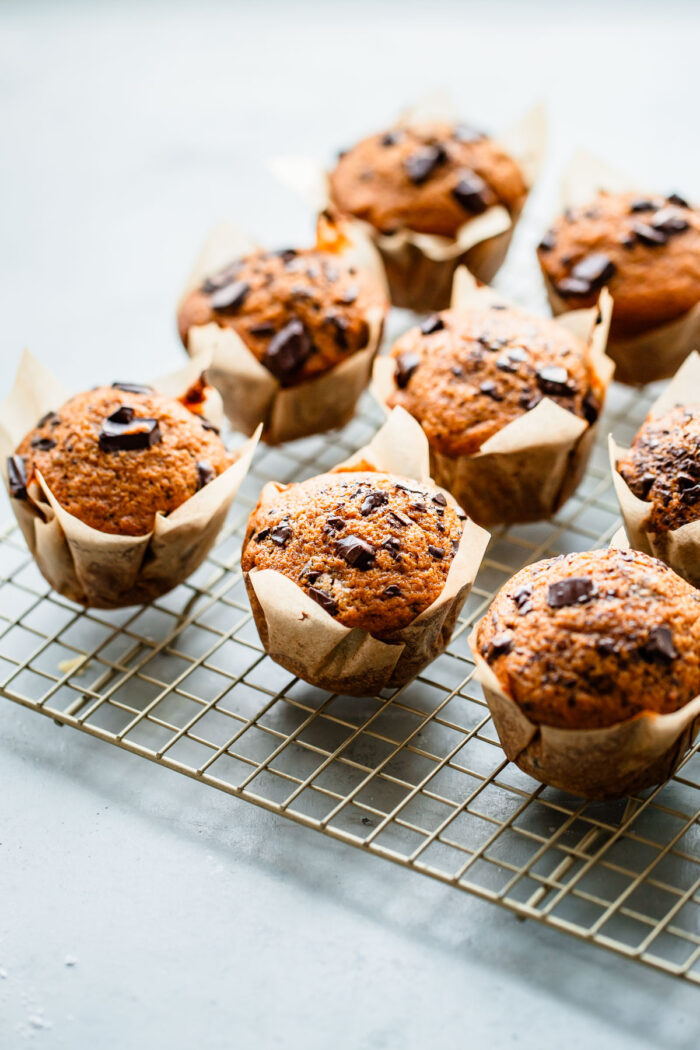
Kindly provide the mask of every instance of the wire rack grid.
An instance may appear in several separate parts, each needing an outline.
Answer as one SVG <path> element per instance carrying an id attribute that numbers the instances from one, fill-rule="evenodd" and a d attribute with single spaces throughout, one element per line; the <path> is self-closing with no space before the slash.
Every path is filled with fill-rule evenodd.
<path id="1" fill-rule="evenodd" d="M 474 672 L 467 635 L 500 586 L 523 565 L 542 557 L 607 544 L 619 523 L 603 439 L 609 430 L 627 440 L 647 411 L 653 395 L 613 387 L 591 465 L 579 490 L 554 521 L 497 530 L 448 650 L 400 692 L 362 699 L 326 694 L 291 676 L 263 653 L 252 619 L 239 567 L 241 541 L 246 519 L 264 480 L 297 480 L 326 469 L 367 441 L 381 420 L 367 397 L 360 415 L 342 432 L 259 452 L 220 541 L 205 564 L 182 586 L 149 606 L 116 611 L 84 610 L 48 589 L 14 524 L 0 530 L 0 694 L 30 709 L 355 846 L 658 969 L 700 985 L 700 755 L 695 745 L 672 780 L 644 795 L 616 803 L 590 803 L 538 784 L 505 760 Z"/>

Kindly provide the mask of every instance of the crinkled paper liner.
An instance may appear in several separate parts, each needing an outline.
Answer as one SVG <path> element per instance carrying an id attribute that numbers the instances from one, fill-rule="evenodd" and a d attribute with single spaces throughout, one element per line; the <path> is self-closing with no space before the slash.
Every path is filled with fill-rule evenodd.
<path id="1" fill-rule="evenodd" d="M 608 352 L 616 365 L 615 378 L 620 382 L 632 385 L 642 385 L 673 376 L 692 349 L 700 345 L 700 303 L 675 320 L 630 337 L 619 337 L 613 331 L 608 340 Z M 579 151 L 574 156 L 562 179 L 561 209 L 591 202 L 601 189 L 615 194 L 637 190 L 641 193 L 648 192 L 635 185 L 630 177 L 619 172 L 584 151 Z M 552 311 L 557 315 L 570 309 L 570 305 L 559 296 L 548 277 L 543 273 L 545 288 Z"/>
<path id="2" fill-rule="evenodd" d="M 526 773 L 542 783 L 590 799 L 611 799 L 624 797 L 666 780 L 678 767 L 700 727 L 700 695 L 672 714 L 645 713 L 607 728 L 586 730 L 564 729 L 531 723 L 516 703 L 504 690 L 494 672 L 480 654 L 476 642 L 478 624 L 469 639 L 476 666 L 475 674 L 482 687 L 502 746 L 508 758 Z"/>
<path id="3" fill-rule="evenodd" d="M 58 503 L 39 471 L 29 487 L 29 500 L 9 499 L 27 544 L 42 573 L 54 589 L 71 600 L 90 607 L 115 608 L 149 602 L 182 583 L 201 564 L 214 543 L 238 489 L 247 472 L 258 438 L 257 434 L 240 449 L 235 463 L 166 517 L 158 513 L 152 532 L 141 536 L 114 535 L 98 531 L 71 515 Z M 0 409 L 0 453 L 4 478 L 7 482 L 6 460 L 45 412 L 58 409 L 71 395 L 32 355 L 24 351 L 12 392 Z M 202 359 L 159 381 L 158 389 L 174 397 L 185 393 L 200 374 Z M 208 417 L 216 419 L 216 403 L 207 405 Z"/>
<path id="4" fill-rule="evenodd" d="M 396 688 L 410 680 L 445 649 L 480 565 L 489 537 L 488 532 L 466 519 L 463 534 L 440 596 L 411 623 L 386 640 L 378 640 L 364 630 L 347 628 L 335 620 L 290 579 L 275 570 L 254 570 L 246 574 L 246 584 L 256 624 L 266 652 L 277 662 L 297 676 L 314 685 L 333 692 L 361 696 L 374 695 L 385 687 Z M 336 468 L 387 471 L 420 483 L 431 484 L 427 443 L 420 426 L 401 409 L 396 409 L 369 445 Z M 268 498 L 273 498 L 281 486 L 269 485 Z M 449 493 L 444 493 L 452 506 L 457 506 Z"/>
<path id="5" fill-rule="evenodd" d="M 393 305 L 419 312 L 428 312 L 445 308 L 449 303 L 454 273 L 458 266 L 465 266 L 480 280 L 487 283 L 493 278 L 505 259 L 513 233 L 522 209 L 511 214 L 502 206 L 498 205 L 465 222 L 454 239 L 402 229 L 384 236 L 368 223 L 354 218 L 347 219 L 373 240 L 381 255 L 385 268 Z M 498 138 L 499 143 L 519 164 L 529 193 L 537 177 L 546 147 L 546 117 L 544 107 L 538 104 Z M 277 157 L 272 162 L 273 169 L 283 182 L 296 188 L 319 210 L 334 208 L 329 192 L 329 176 L 314 162 L 305 158 Z M 429 119 L 455 119 L 443 99 L 434 105 L 418 105 L 405 113 L 398 123 L 406 126 Z"/>
<path id="6" fill-rule="evenodd" d="M 617 469 L 617 464 L 622 454 L 628 451 L 617 445 L 611 435 L 609 439 L 610 461 L 614 485 L 629 544 L 633 548 L 657 557 L 696 587 L 700 587 L 700 521 L 690 522 L 674 530 L 655 532 L 650 528 L 650 520 L 654 506 L 653 502 L 643 501 L 635 496 Z M 650 415 L 656 417 L 664 414 L 674 407 L 700 403 L 700 355 L 694 351 L 686 360 L 672 381 L 651 408 Z"/>
<path id="7" fill-rule="evenodd" d="M 319 377 L 284 389 L 273 374 L 259 362 L 234 330 L 211 323 L 190 328 L 188 335 L 188 350 L 195 359 L 202 355 L 210 359 L 206 378 L 220 391 L 227 417 L 234 429 L 249 435 L 263 422 L 263 440 L 269 444 L 276 444 L 343 426 L 352 418 L 358 398 L 368 384 L 373 360 L 381 340 L 384 312 L 379 307 L 368 310 L 369 337 L 367 346 Z M 221 223 L 212 232 L 205 243 L 185 289 L 184 296 L 224 266 L 256 250 L 256 244 L 230 223 Z M 385 287 L 384 273 L 377 252 L 368 240 L 355 229 L 341 238 L 343 258 L 371 271 Z"/>
<path id="8" fill-rule="evenodd" d="M 507 425 L 492 437 L 473 455 L 449 456 L 431 447 L 431 471 L 438 483 L 448 489 L 474 520 L 485 526 L 540 520 L 551 517 L 574 492 L 581 480 L 596 436 L 597 424 L 592 425 L 545 397 L 537 406 Z M 559 318 L 559 323 L 567 327 L 588 345 L 591 364 L 604 395 L 613 373 L 613 364 L 604 352 L 612 305 L 609 294 L 603 290 L 597 307 L 571 312 Z M 478 287 L 472 275 L 464 268 L 455 274 L 452 308 L 466 310 L 494 302 L 507 305 L 507 301 L 489 287 Z M 386 411 L 389 399 L 396 390 L 394 359 L 384 356 L 375 361 L 371 391 Z"/>

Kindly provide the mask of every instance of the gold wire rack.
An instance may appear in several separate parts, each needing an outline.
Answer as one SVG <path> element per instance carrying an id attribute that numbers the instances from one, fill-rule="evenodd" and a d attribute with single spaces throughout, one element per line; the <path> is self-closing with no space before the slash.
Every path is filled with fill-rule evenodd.
<path id="1" fill-rule="evenodd" d="M 497 530 L 448 650 L 403 690 L 365 700 L 327 694 L 291 676 L 264 655 L 253 623 L 239 567 L 240 545 L 247 515 L 266 479 L 298 480 L 328 468 L 367 441 L 381 420 L 367 397 L 361 414 L 342 432 L 259 452 L 217 548 L 189 581 L 150 606 L 110 612 L 82 609 L 49 590 L 13 524 L 0 530 L 0 694 L 26 707 L 342 841 L 665 972 L 700 985 L 700 756 L 697 744 L 671 781 L 641 796 L 615 803 L 591 803 L 538 784 L 505 760 L 474 673 L 467 633 L 500 586 L 523 565 L 539 558 L 607 544 L 619 523 L 603 439 L 611 429 L 621 441 L 629 439 L 648 409 L 653 395 L 613 387 L 591 465 L 581 488 L 554 521 Z"/>

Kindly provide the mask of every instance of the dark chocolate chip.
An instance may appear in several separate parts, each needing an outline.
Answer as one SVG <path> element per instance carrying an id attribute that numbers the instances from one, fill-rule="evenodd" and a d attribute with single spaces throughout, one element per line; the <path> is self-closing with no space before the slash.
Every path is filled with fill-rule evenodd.
<path id="1" fill-rule="evenodd" d="M 209 462 L 205 461 L 199 461 L 197 464 L 198 486 L 198 490 L 204 487 L 215 479 L 217 475 Z"/>
<path id="2" fill-rule="evenodd" d="M 644 473 L 635 485 L 634 490 L 635 495 L 642 500 L 646 500 L 653 485 L 656 479 L 655 475 L 651 473 Z"/>
<path id="3" fill-rule="evenodd" d="M 672 208 L 665 208 L 658 211 L 650 220 L 650 224 L 654 229 L 659 230 L 667 234 L 681 233 L 690 227 L 687 220 L 680 215 Z"/>
<path id="4" fill-rule="evenodd" d="M 549 585 L 547 595 L 547 604 L 552 608 L 560 608 L 576 604 L 583 604 L 589 601 L 596 593 L 595 583 L 589 578 L 580 578 L 572 577 Z"/>
<path id="5" fill-rule="evenodd" d="M 482 140 L 487 136 L 483 132 L 465 123 L 458 123 L 453 130 L 453 137 L 458 141 L 466 143 Z"/>
<path id="6" fill-rule="evenodd" d="M 408 177 L 414 184 L 419 185 L 426 181 L 437 167 L 446 161 L 446 154 L 444 149 L 440 144 L 425 146 L 404 160 L 404 169 Z"/>
<path id="7" fill-rule="evenodd" d="M 271 528 L 265 527 L 256 534 L 254 538 L 256 542 L 261 542 L 268 538 L 270 534 Z"/>
<path id="8" fill-rule="evenodd" d="M 440 507 L 447 507 L 447 500 L 443 493 L 439 492 L 432 497 L 433 503 Z"/>
<path id="9" fill-rule="evenodd" d="M 400 587 L 396 584 L 391 584 L 386 587 L 382 593 L 382 597 L 396 597 L 401 595 L 401 591 Z"/>
<path id="10" fill-rule="evenodd" d="M 211 431 L 217 434 L 220 434 L 220 429 L 214 424 L 204 417 L 199 417 L 200 424 L 204 430 Z"/>
<path id="11" fill-rule="evenodd" d="M 615 652 L 618 647 L 614 638 L 607 636 L 603 636 L 596 641 L 595 646 L 597 651 L 603 655 L 609 655 Z"/>
<path id="12" fill-rule="evenodd" d="M 206 294 L 211 294 L 216 290 L 232 283 L 242 269 L 243 264 L 240 260 L 228 265 L 216 273 L 206 278 L 202 286 L 202 291 Z"/>
<path id="13" fill-rule="evenodd" d="M 651 628 L 645 641 L 639 649 L 644 658 L 653 661 L 670 662 L 677 658 L 678 654 L 673 642 L 672 632 L 667 625 L 663 624 Z"/>
<path id="14" fill-rule="evenodd" d="M 148 449 L 163 440 L 158 420 L 151 418 L 132 418 L 127 421 L 119 422 L 110 417 L 103 422 L 98 441 L 100 449 L 104 452 L 114 452 Z M 121 409 L 112 414 L 116 416 L 124 410 Z"/>
<path id="15" fill-rule="evenodd" d="M 281 547 L 285 547 L 287 543 L 293 536 L 293 531 L 290 525 L 284 522 L 282 522 L 271 529 L 270 538 L 272 542 Z"/>
<path id="16" fill-rule="evenodd" d="M 481 214 L 488 208 L 488 186 L 479 175 L 471 171 L 463 171 L 457 184 L 452 190 L 452 196 L 463 209 L 473 214 Z"/>
<path id="17" fill-rule="evenodd" d="M 639 198 L 634 200 L 630 203 L 629 210 L 631 213 L 635 213 L 655 210 L 656 206 L 655 202 L 648 198 Z"/>
<path id="18" fill-rule="evenodd" d="M 553 230 L 548 230 L 538 244 L 538 250 L 542 252 L 546 252 L 550 251 L 556 247 L 556 237 Z"/>
<path id="19" fill-rule="evenodd" d="M 393 557 L 397 558 L 401 549 L 401 546 L 398 540 L 393 537 L 389 537 L 381 543 L 381 547 L 391 553 Z"/>
<path id="20" fill-rule="evenodd" d="M 347 334 L 349 327 L 349 322 L 345 317 L 334 315 L 328 315 L 327 318 L 334 330 L 334 341 L 340 350 L 348 350 L 348 343 Z"/>
<path id="21" fill-rule="evenodd" d="M 326 526 L 329 530 L 336 531 L 342 530 L 346 524 L 345 519 L 338 516 L 330 516 L 326 522 Z"/>
<path id="22" fill-rule="evenodd" d="M 429 544 L 427 549 L 432 556 L 438 560 L 443 560 L 445 553 L 444 549 L 433 545 Z"/>
<path id="23" fill-rule="evenodd" d="M 312 345 L 302 324 L 299 320 L 293 319 L 270 340 L 263 356 L 263 362 L 270 372 L 279 379 L 283 381 L 291 376 L 301 368 L 312 352 Z"/>
<path id="24" fill-rule="evenodd" d="M 350 534 L 335 543 L 336 552 L 351 566 L 364 572 L 373 566 L 376 554 L 375 547 L 355 534 Z"/>
<path id="25" fill-rule="evenodd" d="M 153 392 L 153 387 L 143 384 L 116 381 L 111 384 L 112 387 L 128 393 L 148 395 Z"/>
<path id="26" fill-rule="evenodd" d="M 599 400 L 590 388 L 582 400 L 582 409 L 584 417 L 591 426 L 597 421 L 600 411 L 600 405 Z"/>
<path id="27" fill-rule="evenodd" d="M 322 574 L 321 571 L 314 569 L 307 564 L 299 573 L 299 579 L 305 579 L 309 584 L 313 584 Z"/>
<path id="28" fill-rule="evenodd" d="M 511 651 L 513 643 L 513 636 L 511 631 L 503 631 L 492 638 L 489 648 L 489 656 L 493 658 L 507 654 Z"/>
<path id="29" fill-rule="evenodd" d="M 628 250 L 634 247 L 636 240 L 635 235 L 628 233 L 623 233 L 619 238 L 619 243 Z"/>
<path id="30" fill-rule="evenodd" d="M 406 352 L 399 355 L 396 361 L 395 380 L 397 386 L 401 389 L 405 388 L 418 367 L 420 363 L 420 356 L 411 352 Z"/>
<path id="31" fill-rule="evenodd" d="M 327 612 L 332 616 L 338 615 L 338 607 L 336 601 L 326 591 L 310 586 L 307 592 L 309 596 Z"/>
<path id="32" fill-rule="evenodd" d="M 8 484 L 11 497 L 22 500 L 28 500 L 27 486 L 28 482 L 25 463 L 23 457 L 19 455 L 12 455 L 7 458 Z"/>
<path id="33" fill-rule="evenodd" d="M 689 204 L 683 197 L 676 193 L 671 193 L 667 198 L 668 202 L 687 209 L 691 207 Z"/>
<path id="34" fill-rule="evenodd" d="M 531 602 L 532 592 L 532 588 L 527 585 L 523 585 L 516 590 L 512 596 L 514 602 L 519 613 L 523 615 L 531 611 L 533 607 Z"/>
<path id="35" fill-rule="evenodd" d="M 378 490 L 367 494 L 362 503 L 360 509 L 361 516 L 366 516 L 370 514 L 376 509 L 388 503 L 388 493 Z"/>
<path id="36" fill-rule="evenodd" d="M 60 422 L 60 417 L 55 411 L 50 411 L 43 415 L 36 425 L 36 428 L 39 429 L 50 423 L 54 426 Z"/>
<path id="37" fill-rule="evenodd" d="M 297 254 L 297 250 L 290 248 L 286 248 L 275 251 L 273 254 L 281 259 L 286 264 L 296 258 Z"/>
<path id="38" fill-rule="evenodd" d="M 658 230 L 647 224 L 639 222 L 632 223 L 632 228 L 638 240 L 642 243 L 651 246 L 657 246 L 666 244 L 668 240 L 668 235 L 662 230 Z"/>
<path id="39" fill-rule="evenodd" d="M 405 132 L 399 129 L 393 129 L 380 136 L 380 145 L 386 148 L 396 145 L 403 140 L 405 136 Z"/>
<path id="40" fill-rule="evenodd" d="M 410 509 L 412 509 L 420 513 L 426 512 L 427 508 L 425 502 L 418 500 L 413 500 L 409 505 Z"/>
<path id="41" fill-rule="evenodd" d="M 586 281 L 593 288 L 602 286 L 614 275 L 616 268 L 613 262 L 605 253 L 595 252 L 583 258 L 572 268 L 571 275 L 574 279 Z"/>
<path id="42" fill-rule="evenodd" d="M 47 452 L 56 446 L 56 442 L 52 439 L 47 437 L 39 437 L 31 440 L 31 447 L 39 451 Z"/>
<path id="43" fill-rule="evenodd" d="M 489 397 L 495 401 L 503 401 L 503 396 L 500 392 L 495 382 L 491 380 L 485 380 L 479 385 L 480 392 Z"/>
<path id="44" fill-rule="evenodd" d="M 538 384 L 544 393 L 562 396 L 572 395 L 574 391 L 569 384 L 569 375 L 567 369 L 562 366 L 552 365 L 539 366 L 536 370 Z"/>
<path id="45" fill-rule="evenodd" d="M 439 314 L 433 314 L 422 322 L 419 327 L 422 334 L 425 335 L 429 335 L 441 330 L 445 327 L 444 323 Z"/>
<path id="46" fill-rule="evenodd" d="M 242 306 L 250 290 L 249 284 L 244 281 L 234 281 L 215 290 L 211 295 L 210 303 L 213 309 L 220 312 L 236 311 Z"/>
<path id="47" fill-rule="evenodd" d="M 108 418 L 109 421 L 115 423 L 129 423 L 135 418 L 135 409 L 132 407 L 127 405 L 123 405 L 112 413 Z"/>
<path id="48" fill-rule="evenodd" d="M 411 519 L 400 513 L 390 510 L 387 515 L 387 520 L 398 527 L 407 527 L 412 523 Z"/>

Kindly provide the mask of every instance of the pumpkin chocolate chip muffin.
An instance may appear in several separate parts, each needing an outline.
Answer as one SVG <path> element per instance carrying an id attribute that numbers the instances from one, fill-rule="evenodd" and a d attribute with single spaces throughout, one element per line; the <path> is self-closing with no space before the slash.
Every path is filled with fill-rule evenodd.
<path id="1" fill-rule="evenodd" d="M 544 237 L 538 248 L 539 262 L 548 285 L 564 309 L 593 305 L 602 286 L 607 285 L 614 300 L 611 334 L 615 339 L 636 336 L 674 320 L 691 310 L 700 300 L 700 212 L 676 194 L 666 197 L 633 193 L 616 194 L 602 193 L 587 205 L 566 210 Z"/>
<path id="2" fill-rule="evenodd" d="M 531 723 L 567 729 L 593 729 L 613 726 L 646 712 L 665 714 L 677 711 L 700 693 L 700 594 L 657 559 L 637 551 L 610 549 L 578 553 L 539 562 L 520 571 L 501 589 L 477 630 L 476 645 L 501 685 Z"/>
<path id="3" fill-rule="evenodd" d="M 360 470 L 325 474 L 282 488 L 269 487 L 249 520 L 242 555 L 243 571 L 273 569 L 289 578 L 342 625 L 366 631 L 378 639 L 386 638 L 410 623 L 436 600 L 442 591 L 464 527 L 458 511 L 437 488 L 386 473 Z"/>
<path id="4" fill-rule="evenodd" d="M 649 532 L 664 533 L 700 519 L 700 404 L 678 406 L 662 416 L 648 418 L 637 433 L 630 449 L 621 455 L 617 462 L 617 469 L 636 497 L 653 505 L 647 527 Z"/>
<path id="5" fill-rule="evenodd" d="M 107 533 L 139 537 L 152 531 L 156 514 L 168 515 L 230 466 L 232 461 L 215 427 L 196 411 L 202 400 L 202 382 L 178 400 L 159 394 L 150 387 L 127 383 L 116 383 L 74 396 L 56 411 L 47 413 L 24 438 L 7 464 L 10 495 L 16 499 L 27 499 L 27 488 L 38 470 L 60 506 L 92 528 Z"/>
<path id="6" fill-rule="evenodd" d="M 367 346 L 371 336 L 366 314 L 374 307 L 384 312 L 387 306 L 385 292 L 372 275 L 343 260 L 339 254 L 315 249 L 299 250 L 289 249 L 276 252 L 258 252 L 233 263 L 208 278 L 184 299 L 178 311 L 178 330 L 186 347 L 191 328 L 212 323 L 235 331 L 258 361 L 286 388 L 322 375 Z"/>

